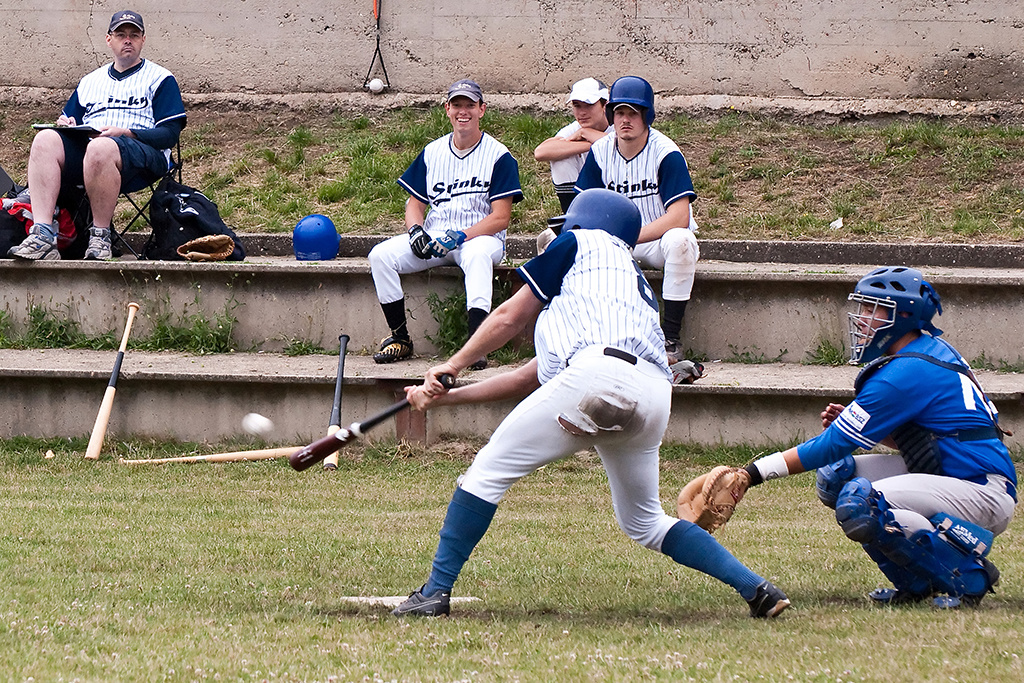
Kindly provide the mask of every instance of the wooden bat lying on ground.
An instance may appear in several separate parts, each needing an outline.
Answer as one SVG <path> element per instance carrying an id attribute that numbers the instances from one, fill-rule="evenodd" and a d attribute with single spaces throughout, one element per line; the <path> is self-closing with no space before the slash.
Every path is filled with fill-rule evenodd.
<path id="1" fill-rule="evenodd" d="M 243 451 L 227 452 L 214 454 L 148 459 L 128 460 L 121 458 L 120 463 L 127 465 L 156 464 L 179 463 L 210 462 L 228 462 L 251 461 L 271 459 L 287 456 L 295 452 L 298 446 Z"/>

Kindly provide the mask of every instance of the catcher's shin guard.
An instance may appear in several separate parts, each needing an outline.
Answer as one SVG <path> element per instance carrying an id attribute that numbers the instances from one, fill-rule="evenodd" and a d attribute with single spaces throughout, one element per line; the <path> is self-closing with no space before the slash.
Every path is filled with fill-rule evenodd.
<path id="1" fill-rule="evenodd" d="M 868 555 L 876 564 L 885 577 L 890 581 L 900 594 L 904 596 L 900 601 L 910 602 L 926 598 L 934 592 L 931 582 L 926 578 L 920 577 L 908 569 L 891 560 L 874 544 L 863 544 L 863 548 Z"/>
<path id="2" fill-rule="evenodd" d="M 882 495 L 874 490 L 865 478 L 855 478 L 844 487 L 837 500 L 836 513 L 837 519 L 848 537 L 863 544 L 868 553 L 897 589 L 916 595 L 924 596 L 933 593 L 944 593 L 956 597 L 968 596 L 979 600 L 998 582 L 998 570 L 984 558 L 991 546 L 993 534 L 979 526 L 950 515 L 939 514 L 929 520 L 937 527 L 932 531 L 919 530 L 908 538 L 895 520 Z M 880 562 L 879 554 L 886 559 Z"/>
<path id="3" fill-rule="evenodd" d="M 845 484 L 854 477 L 856 467 L 853 455 L 848 455 L 842 459 L 834 463 L 818 468 L 816 472 L 816 490 L 820 501 L 829 508 L 836 509 L 837 499 Z"/>
<path id="4" fill-rule="evenodd" d="M 892 527 L 902 536 L 902 529 L 889 511 L 883 496 L 873 489 L 870 481 L 862 477 L 856 477 L 845 484 L 838 495 L 835 508 L 837 521 L 848 538 L 863 544 L 875 542 L 886 533 L 886 527 Z"/>

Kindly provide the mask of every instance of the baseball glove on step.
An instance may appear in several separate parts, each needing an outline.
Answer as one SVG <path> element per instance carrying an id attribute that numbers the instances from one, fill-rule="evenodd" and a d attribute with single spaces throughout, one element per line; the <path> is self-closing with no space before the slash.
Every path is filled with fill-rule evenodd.
<path id="1" fill-rule="evenodd" d="M 689 521 L 712 533 L 729 521 L 735 510 L 736 506 L 742 499 L 750 485 L 751 481 L 749 473 L 740 467 L 717 466 L 709 472 L 694 479 L 681 490 L 677 502 L 677 517 Z"/>
<path id="2" fill-rule="evenodd" d="M 221 234 L 207 235 L 190 241 L 176 248 L 178 255 L 190 261 L 217 261 L 226 260 L 234 250 L 234 243 L 230 236 Z"/>

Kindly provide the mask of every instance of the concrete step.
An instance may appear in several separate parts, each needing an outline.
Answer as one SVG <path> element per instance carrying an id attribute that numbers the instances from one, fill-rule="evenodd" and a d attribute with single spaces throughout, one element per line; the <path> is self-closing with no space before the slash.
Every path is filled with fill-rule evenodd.
<path id="1" fill-rule="evenodd" d="M 16 331 L 24 328 L 35 305 L 77 321 L 85 334 L 120 333 L 129 300 L 142 305 L 135 335 L 148 335 L 159 318 L 201 313 L 211 320 L 226 314 L 236 319 L 232 336 L 239 350 L 282 351 L 290 340 L 301 340 L 329 349 L 336 346 L 339 334 L 349 334 L 352 351 L 371 351 L 388 332 L 378 305 L 365 257 L 345 257 L 326 262 L 298 262 L 287 256 L 254 256 L 242 262 L 201 263 L 123 260 L 108 262 L 67 261 L 28 263 L 0 259 L 0 278 L 4 293 L 3 308 Z M 714 359 L 776 360 L 802 363 L 824 343 L 837 348 L 847 346 L 847 293 L 874 264 L 775 263 L 705 260 L 699 262 L 694 293 L 684 324 L 683 343 L 694 355 Z M 944 313 L 936 322 L 966 358 L 1018 364 L 1021 360 L 1021 321 L 1024 317 L 1024 269 L 920 265 L 942 296 Z M 446 266 L 403 278 L 411 333 L 419 353 L 436 352 L 427 338 L 438 331 L 426 300 L 432 291 L 442 297 L 463 290 L 462 272 Z M 495 273 L 518 287 L 519 282 L 509 266 L 501 266 Z M 660 287 L 660 272 L 646 273 L 657 291 Z"/>
<path id="2" fill-rule="evenodd" d="M 188 441 L 221 442 L 245 437 L 240 426 L 245 413 L 258 412 L 271 418 L 277 426 L 272 441 L 284 445 L 302 445 L 325 433 L 332 409 L 337 357 L 325 355 L 291 357 L 269 353 L 239 353 L 198 356 L 176 353 L 147 353 L 128 350 L 123 363 L 108 434 Z M 667 441 L 708 444 L 787 444 L 820 432 L 819 413 L 828 401 L 849 402 L 857 369 L 849 366 L 825 367 L 780 363 L 758 365 L 709 362 L 705 378 L 692 385 L 675 387 Z M 0 382 L 2 386 L 0 436 L 71 437 L 90 433 L 115 357 L 115 352 L 72 350 L 0 350 Z M 421 357 L 388 366 L 375 365 L 368 356 L 352 353 L 346 357 L 341 423 L 357 422 L 403 397 L 402 386 L 418 382 L 435 359 Z M 514 401 L 431 410 L 426 414 L 407 411 L 376 429 L 370 437 L 392 436 L 429 442 L 444 434 L 487 438 L 513 406 Z M 1003 426 L 1018 433 L 1024 428 L 1024 376 L 981 371 L 978 378 L 999 407 Z M 464 373 L 459 382 L 473 382 L 508 369 L 494 366 L 483 371 Z"/>
<path id="3" fill-rule="evenodd" d="M 1016 244 L 871 243 L 855 242 L 721 240 L 700 238 L 702 259 L 717 261 L 777 263 L 856 264 L 904 264 L 988 268 L 1024 268 L 1024 245 Z M 294 256 L 290 233 L 239 233 L 249 256 Z M 338 258 L 365 257 L 373 246 L 388 236 L 381 235 L 346 235 L 341 235 Z M 505 250 L 509 259 L 518 260 L 530 258 L 536 254 L 535 235 L 508 235 Z M 131 233 L 126 237 L 136 251 L 141 251 L 147 235 L 143 233 Z"/>

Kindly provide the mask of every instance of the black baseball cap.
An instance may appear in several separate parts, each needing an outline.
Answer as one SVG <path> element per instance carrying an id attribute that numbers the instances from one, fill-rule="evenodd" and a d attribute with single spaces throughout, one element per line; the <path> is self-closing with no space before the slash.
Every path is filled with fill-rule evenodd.
<path id="1" fill-rule="evenodd" d="M 144 25 L 142 17 L 136 12 L 129 10 L 123 10 L 113 14 L 108 29 L 108 33 L 112 33 L 115 29 L 124 24 L 130 24 L 136 26 L 141 32 L 145 33 Z"/>

